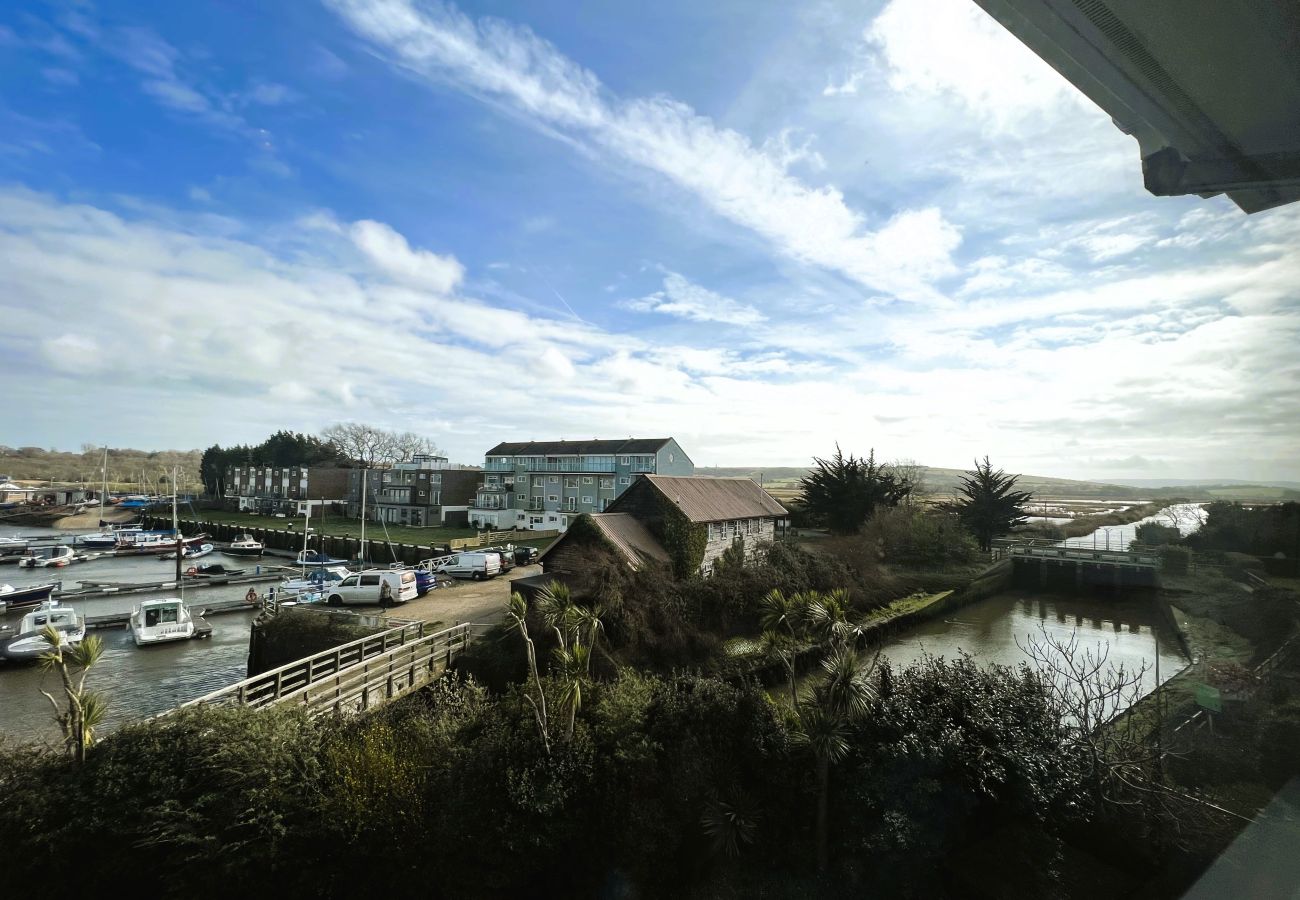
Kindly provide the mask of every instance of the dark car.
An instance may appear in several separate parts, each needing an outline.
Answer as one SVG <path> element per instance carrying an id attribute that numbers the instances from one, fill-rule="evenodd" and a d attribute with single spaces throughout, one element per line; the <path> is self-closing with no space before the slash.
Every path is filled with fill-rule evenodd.
<path id="1" fill-rule="evenodd" d="M 526 545 L 519 545 L 514 548 L 514 560 L 516 565 L 528 565 L 537 562 L 541 552 L 535 547 Z"/>

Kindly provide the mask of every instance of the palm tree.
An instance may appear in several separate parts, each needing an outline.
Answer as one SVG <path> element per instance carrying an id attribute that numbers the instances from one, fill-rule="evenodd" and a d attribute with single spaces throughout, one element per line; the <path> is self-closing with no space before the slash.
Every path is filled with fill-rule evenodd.
<path id="1" fill-rule="evenodd" d="M 523 695 L 533 708 L 535 718 L 546 755 L 550 755 L 549 721 L 545 693 L 537 666 L 535 645 L 528 631 L 527 620 L 528 607 L 527 602 L 519 592 L 513 592 L 510 598 L 507 610 L 507 619 L 513 627 L 518 630 L 525 643 L 526 657 L 538 697 L 536 701 L 525 691 Z"/>
<path id="2" fill-rule="evenodd" d="M 869 677 L 878 657 L 864 664 L 857 651 L 847 644 L 839 644 L 821 663 L 823 674 L 809 696 L 798 707 L 800 729 L 795 738 L 810 748 L 814 758 L 818 788 L 816 829 L 817 841 L 817 860 L 819 871 L 825 871 L 829 860 L 828 832 L 829 783 L 831 768 L 846 757 L 850 749 L 849 738 L 853 725 L 867 715 L 873 695 Z"/>
<path id="3" fill-rule="evenodd" d="M 54 669 L 59 673 L 66 701 L 66 710 L 49 692 L 41 691 L 54 707 L 56 720 L 64 734 L 65 744 L 77 764 L 84 762 L 86 748 L 94 744 L 95 730 L 106 719 L 107 701 L 103 695 L 85 690 L 85 683 L 89 670 L 102 658 L 103 648 L 102 640 L 97 636 L 91 636 L 74 645 L 66 644 L 63 635 L 48 624 L 42 631 L 42 637 L 52 648 L 38 659 L 44 670 Z"/>

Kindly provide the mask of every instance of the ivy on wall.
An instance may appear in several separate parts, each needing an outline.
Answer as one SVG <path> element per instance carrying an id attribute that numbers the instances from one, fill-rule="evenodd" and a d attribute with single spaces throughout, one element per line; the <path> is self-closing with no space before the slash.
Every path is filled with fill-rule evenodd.
<path id="1" fill-rule="evenodd" d="M 674 575 L 678 579 L 687 578 L 697 573 L 703 561 L 708 540 L 707 526 L 692 523 L 678 507 L 658 491 L 652 491 L 658 514 L 655 518 L 653 531 L 667 552 Z"/>

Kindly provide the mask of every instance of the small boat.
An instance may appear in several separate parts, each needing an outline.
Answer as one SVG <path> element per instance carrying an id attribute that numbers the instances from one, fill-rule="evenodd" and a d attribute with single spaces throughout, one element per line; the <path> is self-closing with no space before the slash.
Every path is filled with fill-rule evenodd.
<path id="1" fill-rule="evenodd" d="M 128 623 L 137 647 L 189 639 L 195 636 L 196 630 L 194 619 L 182 600 L 178 598 L 146 600 L 135 606 Z"/>
<path id="2" fill-rule="evenodd" d="M 29 661 L 38 659 L 53 648 L 44 636 L 42 631 L 48 626 L 54 627 L 59 636 L 61 646 L 77 645 L 85 638 L 85 623 L 83 617 L 70 608 L 61 606 L 57 600 L 47 600 L 36 609 L 27 613 L 23 618 L 16 634 L 0 642 L 0 657 L 13 661 Z"/>
<path id="3" fill-rule="evenodd" d="M 214 545 L 209 544 L 187 546 L 182 551 L 184 559 L 193 559 L 208 555 L 214 551 Z M 177 557 L 175 552 L 159 555 L 160 560 L 173 560 Z"/>
<path id="4" fill-rule="evenodd" d="M 206 564 L 195 567 L 191 567 L 183 574 L 187 577 L 233 576 L 242 574 L 245 570 L 227 568 L 223 565 L 219 563 L 213 564 Z"/>
<path id="5" fill-rule="evenodd" d="M 34 607 L 50 599 L 53 592 L 60 587 L 61 582 L 36 586 L 17 588 L 7 584 L 0 585 L 0 612 L 9 612 Z"/>
<path id="6" fill-rule="evenodd" d="M 287 579 L 280 584 L 280 591 L 310 591 L 319 590 L 329 585 L 336 584 L 352 573 L 346 566 L 322 566 L 311 570 L 300 576 Z"/>
<path id="7" fill-rule="evenodd" d="M 72 547 L 65 545 L 59 545 L 43 553 L 34 552 L 30 555 L 20 559 L 18 565 L 23 568 L 46 567 L 63 567 L 75 561 L 75 552 Z"/>
<path id="8" fill-rule="evenodd" d="M 115 549 L 124 538 L 130 535 L 141 533 L 144 528 L 138 524 L 115 525 L 106 530 L 91 534 L 80 535 L 75 539 L 75 543 L 88 548 L 105 549 Z"/>
<path id="9" fill-rule="evenodd" d="M 346 564 L 348 560 L 333 558 L 321 552 L 312 550 L 302 550 L 298 554 L 295 560 L 295 564 L 300 565 L 308 565 L 331 566 Z"/>
<path id="10" fill-rule="evenodd" d="M 265 545 L 248 534 L 243 534 L 220 551 L 224 554 L 234 556 L 262 556 Z"/>

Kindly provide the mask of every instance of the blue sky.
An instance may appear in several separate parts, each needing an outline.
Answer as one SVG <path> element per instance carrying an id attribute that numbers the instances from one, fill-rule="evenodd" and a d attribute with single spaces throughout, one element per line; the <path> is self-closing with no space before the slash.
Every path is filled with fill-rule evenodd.
<path id="1" fill-rule="evenodd" d="M 10 407 L 0 444 L 189 447 L 254 440 L 279 427 L 315 431 L 339 419 L 427 433 L 458 460 L 473 461 L 498 440 L 674 434 L 700 465 L 798 465 L 833 446 L 950 467 L 987 453 L 1007 469 L 1075 477 L 1297 478 L 1300 210 L 1283 208 L 1247 217 L 1223 198 L 1153 198 L 1142 189 L 1136 143 L 968 0 L 895 0 L 889 3 L 436 4 L 386 0 L 9 5 L 0 14 L 0 338 Z"/>

